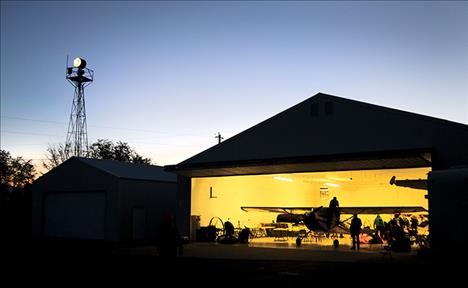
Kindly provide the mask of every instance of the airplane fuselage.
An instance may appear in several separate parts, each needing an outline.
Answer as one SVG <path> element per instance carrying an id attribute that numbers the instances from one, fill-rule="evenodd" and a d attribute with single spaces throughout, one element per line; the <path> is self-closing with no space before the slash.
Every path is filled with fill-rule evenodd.
<path id="1" fill-rule="evenodd" d="M 298 224 L 302 222 L 309 230 L 314 231 L 327 231 L 337 225 L 339 221 L 335 215 L 328 212 L 330 212 L 328 208 L 321 208 L 314 211 L 309 212 L 302 214 L 293 214 L 289 213 L 279 214 L 277 217 L 277 222 L 284 222 L 289 223 Z"/>

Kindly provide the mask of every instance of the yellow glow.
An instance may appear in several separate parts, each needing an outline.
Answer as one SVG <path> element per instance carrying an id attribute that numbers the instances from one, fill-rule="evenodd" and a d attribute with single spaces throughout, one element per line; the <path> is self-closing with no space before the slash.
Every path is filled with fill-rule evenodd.
<path id="1" fill-rule="evenodd" d="M 307 183 L 316 182 L 328 182 L 329 180 L 330 179 L 322 178 L 309 178 L 302 180 Z"/>
<path id="2" fill-rule="evenodd" d="M 300 173 L 282 174 L 192 178 L 192 192 L 191 215 L 200 215 L 201 225 L 206 227 L 212 217 L 219 217 L 224 221 L 229 220 L 237 227 L 257 227 L 258 223 L 275 221 L 277 214 L 265 212 L 245 212 L 240 209 L 241 206 L 308 207 L 328 206 L 331 199 L 336 196 L 341 207 L 350 206 L 421 206 L 428 209 L 427 199 L 424 198 L 428 191 L 392 185 L 389 184 L 390 178 L 395 175 L 397 179 L 426 179 L 430 168 L 413 168 L 409 169 L 369 170 L 330 172 Z M 323 182 L 310 181 L 313 179 L 329 179 L 325 182 L 330 184 L 332 177 L 351 180 L 340 182 L 339 187 L 333 186 L 328 186 L 328 196 L 320 197 L 320 188 L 325 186 Z M 367 216 L 360 216 L 365 226 L 372 226 L 374 215 Z M 291 179 L 293 181 L 278 181 L 277 177 Z M 393 215 L 382 215 L 385 221 L 389 220 Z M 218 198 L 210 198 L 210 187 L 212 187 L 212 192 Z"/>

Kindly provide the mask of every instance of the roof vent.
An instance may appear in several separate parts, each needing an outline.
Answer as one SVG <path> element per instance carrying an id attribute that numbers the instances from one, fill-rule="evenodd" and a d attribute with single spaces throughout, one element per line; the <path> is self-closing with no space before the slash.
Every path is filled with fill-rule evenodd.
<path id="1" fill-rule="evenodd" d="M 333 113 L 334 107 L 333 102 L 329 101 L 328 100 L 325 104 L 325 115 L 332 115 Z"/>
<path id="2" fill-rule="evenodd" d="M 315 117 L 319 116 L 319 103 L 313 103 L 312 102 L 311 107 L 310 113 L 311 117 Z"/>

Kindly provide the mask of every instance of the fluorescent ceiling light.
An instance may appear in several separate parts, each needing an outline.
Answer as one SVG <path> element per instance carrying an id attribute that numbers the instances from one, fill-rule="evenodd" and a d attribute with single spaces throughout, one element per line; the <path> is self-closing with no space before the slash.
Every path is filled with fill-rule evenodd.
<path id="1" fill-rule="evenodd" d="M 353 180 L 351 178 L 347 178 L 333 177 L 327 177 L 328 179 L 336 181 L 349 181 Z"/>
<path id="2" fill-rule="evenodd" d="M 331 183 L 324 183 L 324 185 L 332 187 L 340 187 L 340 185 L 339 184 Z"/>
<path id="3" fill-rule="evenodd" d="M 274 176 L 273 178 L 277 180 L 291 182 L 293 182 L 293 180 L 289 178 L 283 177 Z"/>

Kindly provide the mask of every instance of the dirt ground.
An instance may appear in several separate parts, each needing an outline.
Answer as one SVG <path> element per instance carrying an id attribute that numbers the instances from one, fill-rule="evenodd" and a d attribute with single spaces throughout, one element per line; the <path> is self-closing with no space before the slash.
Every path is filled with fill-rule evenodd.
<path id="1" fill-rule="evenodd" d="M 64 244 L 59 242 L 48 243 L 24 242 L 2 247 L 2 262 L 8 264 L 2 266 L 3 282 L 14 283 L 20 285 L 30 283 L 51 284 L 65 286 L 78 285 L 156 285 L 169 286 L 195 284 L 205 287 L 224 286 L 250 286 L 264 284 L 271 286 L 294 287 L 299 283 L 314 285 L 318 283 L 368 285 L 377 283 L 407 286 L 415 284 L 429 284 L 439 279 L 447 283 L 463 280 L 466 274 L 463 262 L 466 258 L 454 253 L 455 257 L 441 257 L 430 252 L 399 254 L 394 252 L 390 255 L 371 250 L 358 252 L 343 248 L 338 250 L 324 249 L 292 249 L 253 247 L 246 245 L 226 245 L 210 243 L 198 243 L 185 245 L 183 255 L 169 259 L 160 258 L 154 246 L 111 247 L 106 245 L 75 243 Z"/>

